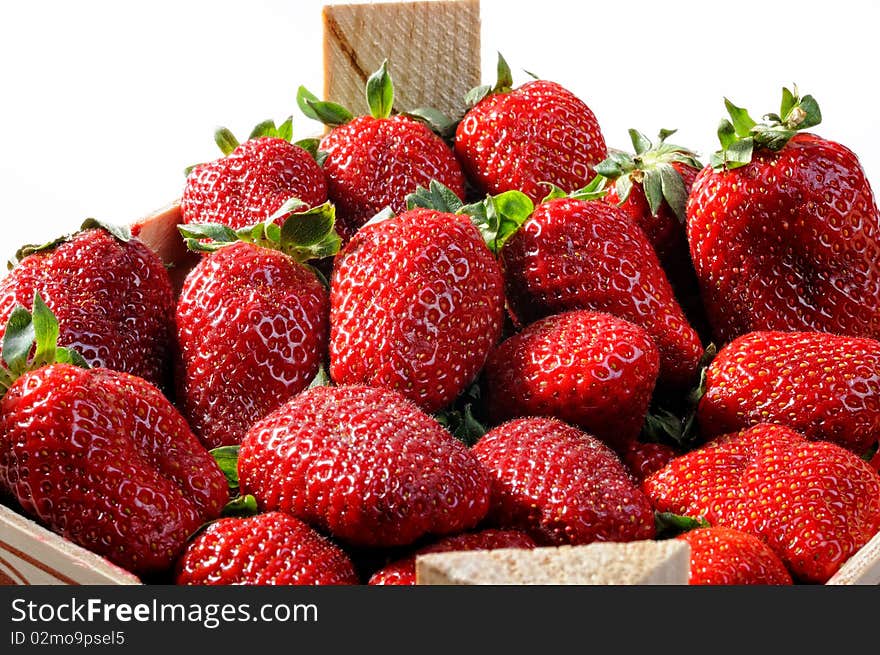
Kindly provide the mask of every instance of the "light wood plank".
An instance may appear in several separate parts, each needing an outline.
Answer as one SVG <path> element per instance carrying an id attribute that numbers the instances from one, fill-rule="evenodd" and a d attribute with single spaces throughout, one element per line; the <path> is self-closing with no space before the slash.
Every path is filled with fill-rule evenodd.
<path id="1" fill-rule="evenodd" d="M 880 532 L 861 549 L 845 563 L 827 583 L 829 585 L 880 585 Z"/>
<path id="2" fill-rule="evenodd" d="M 469 89 L 480 83 L 480 10 L 478 0 L 435 0 L 426 2 L 414 2 L 336 5 L 326 6 L 323 11 L 325 80 L 324 98 L 347 106 L 356 114 L 369 113 L 363 91 L 366 79 L 387 57 L 395 88 L 395 110 L 405 111 L 429 105 L 453 117 L 459 117 L 465 110 L 463 98 Z"/>

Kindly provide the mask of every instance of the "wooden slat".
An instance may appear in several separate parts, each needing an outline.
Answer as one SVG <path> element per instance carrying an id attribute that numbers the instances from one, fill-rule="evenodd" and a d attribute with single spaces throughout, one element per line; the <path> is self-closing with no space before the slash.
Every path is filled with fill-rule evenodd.
<path id="1" fill-rule="evenodd" d="M 366 79 L 387 58 L 395 86 L 395 110 L 405 111 L 429 105 L 453 117 L 460 116 L 465 109 L 463 98 L 467 91 L 480 83 L 480 13 L 478 0 L 435 0 L 428 2 L 414 2 L 338 5 L 324 7 L 324 53 L 325 75 L 324 98 L 345 105 L 357 114 L 369 113 L 363 93 Z"/>
<path id="2" fill-rule="evenodd" d="M 132 234 L 141 240 L 154 251 L 168 268 L 175 291 L 179 293 L 186 275 L 199 260 L 199 255 L 188 251 L 185 246 L 184 241 L 177 229 L 182 220 L 180 211 L 179 200 L 175 201 L 139 220 L 131 226 Z"/>
<path id="3" fill-rule="evenodd" d="M 542 548 L 532 550 L 510 549 L 481 551 L 433 553 L 417 557 L 416 565 L 417 584 L 436 585 L 489 585 L 558 584 L 614 585 L 684 585 L 688 584 L 690 547 L 686 542 L 677 540 L 622 543 L 596 543 L 583 546 L 569 546 Z"/>
<path id="4" fill-rule="evenodd" d="M 829 585 L 880 585 L 880 532 L 873 539 L 848 560 L 828 582 Z"/>
<path id="5" fill-rule="evenodd" d="M 122 585 L 141 584 L 139 578 L 99 556 L 68 541 L 0 504 L 0 584 L 17 584 L 22 585 L 45 584 L 89 585 L 100 584 L 118 584 Z"/>

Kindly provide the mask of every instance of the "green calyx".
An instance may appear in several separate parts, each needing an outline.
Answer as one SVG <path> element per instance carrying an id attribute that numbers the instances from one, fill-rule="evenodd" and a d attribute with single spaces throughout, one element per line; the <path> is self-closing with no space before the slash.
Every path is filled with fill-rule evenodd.
<path id="1" fill-rule="evenodd" d="M 379 69 L 370 75 L 366 82 L 365 91 L 366 100 L 371 114 L 374 118 L 388 118 L 393 113 L 394 97 L 394 88 L 386 58 Z M 353 120 L 354 114 L 347 108 L 337 103 L 321 100 L 302 85 L 297 92 L 297 104 L 304 115 L 331 127 L 343 125 Z"/>
<path id="2" fill-rule="evenodd" d="M 2 365 L 0 365 L 0 396 L 4 395 L 11 385 L 24 374 L 50 364 L 59 363 L 67 363 L 84 368 L 89 368 L 88 364 L 78 352 L 72 349 L 58 346 L 59 326 L 57 319 L 45 303 L 39 293 L 35 293 L 31 311 L 20 305 L 14 308 L 7 323 L 2 345 Z"/>
<path id="3" fill-rule="evenodd" d="M 722 149 L 712 155 L 711 164 L 714 170 L 733 169 L 746 165 L 751 161 L 753 153 L 756 149 L 765 149 L 777 151 L 783 148 L 798 131 L 809 129 L 821 123 L 821 114 L 817 101 L 810 95 L 800 97 L 796 84 L 791 89 L 783 88 L 781 104 L 779 113 L 764 114 L 762 123 L 756 122 L 745 109 L 738 107 L 725 97 L 725 106 L 731 119 L 721 120 L 717 132 Z"/>
<path id="4" fill-rule="evenodd" d="M 304 203 L 296 198 L 292 198 L 263 222 L 236 230 L 222 224 L 186 224 L 177 226 L 188 248 L 196 252 L 213 252 L 231 244 L 241 241 L 284 252 L 300 263 L 335 255 L 340 248 L 341 240 L 335 229 L 335 207 L 328 202 L 316 207 L 302 211 Z M 275 221 L 287 217 L 280 225 Z"/>
<path id="5" fill-rule="evenodd" d="M 478 382 L 474 382 L 446 409 L 436 413 L 433 417 L 455 437 L 469 447 L 473 446 L 488 430 L 484 422 L 476 415 L 482 407 L 480 402 L 482 393 Z"/>
<path id="6" fill-rule="evenodd" d="M 249 494 L 240 495 L 240 487 L 238 469 L 238 462 L 240 449 L 239 445 L 217 447 L 209 451 L 212 456 L 225 476 L 227 481 L 231 499 L 221 510 L 220 517 L 243 517 L 252 516 L 258 513 L 258 507 L 255 497 Z M 211 523 L 209 522 L 200 527 L 199 531 Z"/>
<path id="7" fill-rule="evenodd" d="M 497 71 L 497 77 L 495 85 L 482 85 L 472 88 L 465 96 L 465 102 L 468 107 L 472 107 L 488 96 L 493 94 L 510 92 L 513 87 L 513 81 L 511 69 L 506 61 L 500 52 L 498 52 Z"/>
<path id="8" fill-rule="evenodd" d="M 686 148 L 666 141 L 676 130 L 661 129 L 656 144 L 643 134 L 635 129 L 630 129 L 629 133 L 635 154 L 618 151 L 612 151 L 606 159 L 596 166 L 596 172 L 614 182 L 617 195 L 621 204 L 627 200 L 634 184 L 642 184 L 652 215 L 656 215 L 664 200 L 683 224 L 686 219 L 685 209 L 688 195 L 685 183 L 672 164 L 680 164 L 699 170 L 702 166 L 694 152 Z"/>
<path id="9" fill-rule="evenodd" d="M 569 193 L 552 183 L 548 182 L 542 183 L 550 188 L 550 192 L 541 200 L 542 204 L 549 201 L 562 198 L 568 198 L 576 200 L 588 201 L 602 199 L 607 193 L 607 179 L 598 174 L 585 186 Z"/>
<path id="10" fill-rule="evenodd" d="M 408 209 L 423 208 L 469 216 L 474 224 L 480 231 L 489 249 L 496 255 L 500 252 L 507 240 L 515 233 L 534 211 L 534 203 L 524 194 L 516 190 L 509 191 L 493 196 L 487 196 L 484 200 L 466 205 L 449 188 L 433 179 L 428 188 L 420 187 L 406 198 Z"/>
<path id="11" fill-rule="evenodd" d="M 121 242 L 125 243 L 133 239 L 129 228 L 113 224 L 93 218 L 86 218 L 77 232 L 59 237 L 43 244 L 28 244 L 19 248 L 12 259 L 8 263 L 8 269 L 12 270 L 25 256 L 40 252 L 46 252 L 71 239 L 81 232 L 91 229 L 102 229 Z"/>
<path id="12" fill-rule="evenodd" d="M 665 539 L 674 537 L 678 535 L 695 529 L 712 527 L 711 525 L 703 516 L 695 517 L 680 515 L 669 512 L 655 512 L 655 526 L 658 539 Z"/>

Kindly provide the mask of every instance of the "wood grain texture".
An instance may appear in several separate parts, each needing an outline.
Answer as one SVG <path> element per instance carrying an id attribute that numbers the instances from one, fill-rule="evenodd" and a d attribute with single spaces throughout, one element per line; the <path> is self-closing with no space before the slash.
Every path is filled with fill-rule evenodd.
<path id="1" fill-rule="evenodd" d="M 872 539 L 843 565 L 827 584 L 832 585 L 880 585 L 880 531 Z"/>
<path id="2" fill-rule="evenodd" d="M 139 578 L 99 556 L 68 541 L 0 504 L 0 584 L 34 585 L 39 584 L 91 585 L 104 584 L 124 585 L 141 584 Z"/>
<path id="3" fill-rule="evenodd" d="M 505 549 L 482 551 L 435 553 L 418 556 L 416 562 L 417 584 L 434 585 L 521 585 L 525 584 L 632 585 L 684 585 L 688 584 L 690 548 L 687 543 L 679 540 L 643 541 L 625 543 L 596 543 L 583 546 L 569 546 L 538 548 L 533 550 Z"/>
<path id="4" fill-rule="evenodd" d="M 326 6 L 323 11 L 325 80 L 323 98 L 348 106 L 356 115 L 369 113 L 364 94 L 365 79 L 387 58 L 395 87 L 395 110 L 405 111 L 429 105 L 453 117 L 459 117 L 465 110 L 463 99 L 468 90 L 480 83 L 480 13 L 478 0 L 434 0 L 425 2 L 380 3 Z"/>

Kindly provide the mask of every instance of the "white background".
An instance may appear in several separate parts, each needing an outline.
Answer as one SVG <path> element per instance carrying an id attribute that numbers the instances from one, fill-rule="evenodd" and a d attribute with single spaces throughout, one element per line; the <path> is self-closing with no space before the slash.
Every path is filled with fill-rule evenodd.
<path id="1" fill-rule="evenodd" d="M 0 257 L 7 258 L 20 243 L 41 241 L 76 228 L 87 215 L 124 224 L 180 196 L 185 165 L 217 157 L 212 135 L 215 125 L 226 125 L 243 137 L 259 120 L 295 114 L 297 137 L 313 135 L 317 127 L 297 115 L 294 92 L 300 83 L 320 93 L 322 76 L 320 2 L 288 0 L 197 2 L 153 0 L 149 2 L 13 2 L 0 0 Z M 740 0 L 728 2 L 622 0 L 602 3 L 544 0 L 529 2 L 482 0 L 483 69 L 485 82 L 494 80 L 495 51 L 502 50 L 516 73 L 523 68 L 568 86 L 594 109 L 610 145 L 629 148 L 626 128 L 638 127 L 652 135 L 661 127 L 681 129 L 675 140 L 707 155 L 716 148 L 715 131 L 725 95 L 757 115 L 777 109 L 781 85 L 795 82 L 818 99 L 825 119 L 816 132 L 850 146 L 858 154 L 876 188 L 880 189 L 880 37 L 880 3 L 839 0 L 831 4 Z"/>

